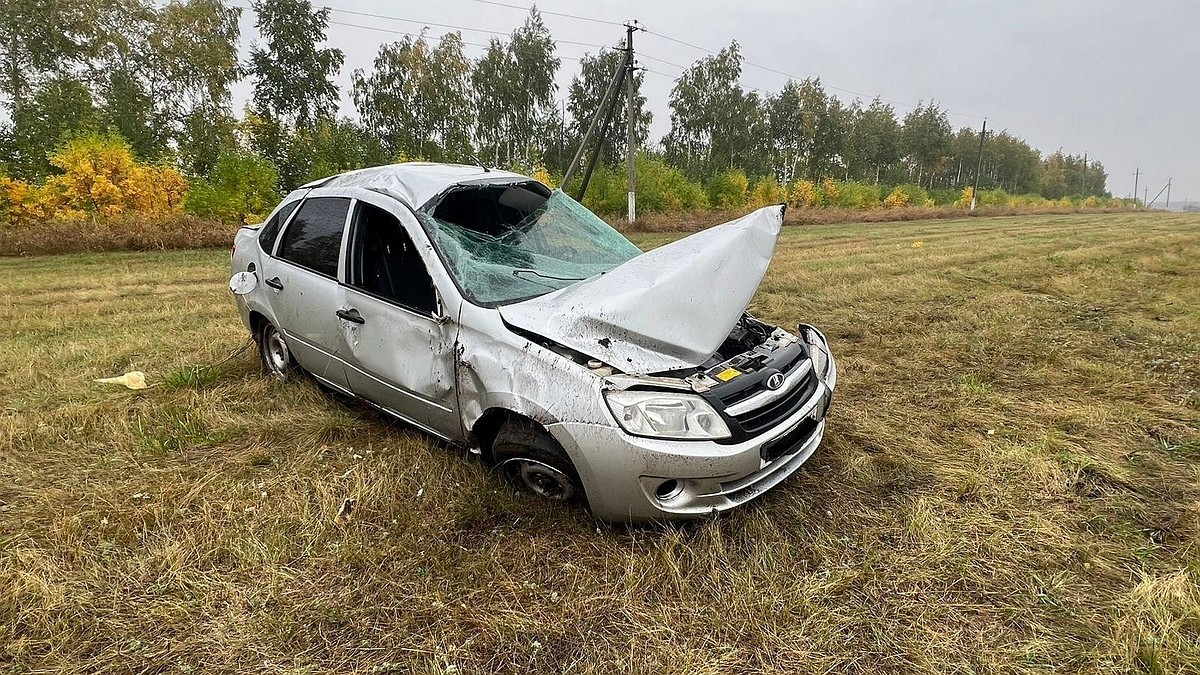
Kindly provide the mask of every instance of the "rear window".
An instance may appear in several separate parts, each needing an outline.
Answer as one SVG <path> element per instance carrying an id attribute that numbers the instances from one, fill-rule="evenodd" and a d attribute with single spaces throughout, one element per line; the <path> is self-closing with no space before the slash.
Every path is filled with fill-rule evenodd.
<path id="1" fill-rule="evenodd" d="M 308 199 L 303 202 L 299 210 L 284 232 L 278 255 L 284 259 L 323 275 L 336 278 L 340 248 L 350 202 L 347 198 L 322 197 Z"/>
<path id="2" fill-rule="evenodd" d="M 259 233 L 258 238 L 261 248 L 268 253 L 272 253 L 280 230 L 286 222 L 287 219 L 300 203 L 298 199 L 282 206 L 263 226 Z"/>

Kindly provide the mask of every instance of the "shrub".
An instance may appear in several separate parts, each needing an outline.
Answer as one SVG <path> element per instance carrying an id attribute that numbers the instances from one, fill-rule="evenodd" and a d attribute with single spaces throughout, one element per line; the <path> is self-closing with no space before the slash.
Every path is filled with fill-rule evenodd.
<path id="1" fill-rule="evenodd" d="M 788 202 L 787 190 L 772 178 L 764 177 L 755 182 L 754 188 L 751 192 L 748 201 L 747 206 L 751 208 L 758 208 Z"/>
<path id="2" fill-rule="evenodd" d="M 868 210 L 876 208 L 880 205 L 880 187 L 853 180 L 848 180 L 843 183 L 826 179 L 822 188 L 828 197 L 831 188 L 835 197 L 832 199 L 826 198 L 826 207 L 840 207 L 846 209 Z"/>
<path id="3" fill-rule="evenodd" d="M 264 157 L 247 150 L 233 149 L 222 151 L 209 178 L 197 180 L 188 194 L 185 205 L 188 212 L 200 217 L 244 224 L 261 220 L 281 200 L 277 189 L 278 173 L 274 165 Z"/>
<path id="4" fill-rule="evenodd" d="M 930 198 L 933 200 L 935 206 L 950 206 L 956 204 L 960 197 L 960 191 L 950 188 L 937 188 L 929 191 Z"/>
<path id="5" fill-rule="evenodd" d="M 793 183 L 789 192 L 788 204 L 793 207 L 800 208 L 811 208 L 817 205 L 818 197 L 817 186 L 810 181 L 802 179 Z"/>
<path id="6" fill-rule="evenodd" d="M 749 182 L 744 172 L 740 169 L 724 171 L 712 177 L 707 187 L 708 201 L 714 208 L 737 208 L 745 205 L 749 195 Z"/>
<path id="7" fill-rule="evenodd" d="M 820 202 L 822 206 L 838 205 L 840 197 L 840 190 L 837 181 L 826 177 L 822 182 L 820 193 Z"/>
<path id="8" fill-rule="evenodd" d="M 966 208 L 970 208 L 974 193 L 974 187 L 969 185 L 962 189 L 959 199 L 955 202 L 955 206 Z"/>
<path id="9" fill-rule="evenodd" d="M 1010 207 L 1010 196 L 1004 189 L 989 189 L 987 190 L 981 190 L 979 195 L 978 204 L 989 207 Z"/>
<path id="10" fill-rule="evenodd" d="M 896 186 L 891 192 L 883 201 L 882 205 L 886 208 L 897 208 L 909 206 L 909 197 L 906 191 L 900 186 Z"/>
<path id="11" fill-rule="evenodd" d="M 102 221 L 133 214 L 160 216 L 179 212 L 188 185 L 184 178 L 174 167 L 139 164 L 135 159 L 128 143 L 117 134 L 86 134 L 70 140 L 49 156 L 51 165 L 62 173 L 48 177 L 41 185 L 6 178 L 0 179 L 0 191 L 3 195 L 5 221 L 12 226 L 53 219 L 74 222 L 90 219 Z"/>

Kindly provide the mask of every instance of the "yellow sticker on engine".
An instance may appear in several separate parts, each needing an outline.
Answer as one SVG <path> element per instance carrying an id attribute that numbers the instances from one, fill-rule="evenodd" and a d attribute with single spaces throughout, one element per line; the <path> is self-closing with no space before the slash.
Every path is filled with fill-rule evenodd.
<path id="1" fill-rule="evenodd" d="M 714 376 L 721 381 L 726 382 L 731 380 L 742 374 L 741 372 L 733 368 L 727 368 Z"/>

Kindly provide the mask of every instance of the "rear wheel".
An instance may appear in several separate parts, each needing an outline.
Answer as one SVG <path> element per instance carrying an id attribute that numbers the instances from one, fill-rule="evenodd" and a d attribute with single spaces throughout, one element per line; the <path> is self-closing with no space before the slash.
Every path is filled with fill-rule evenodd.
<path id="1" fill-rule="evenodd" d="M 288 346 L 283 336 L 273 324 L 264 323 L 258 335 L 258 346 L 264 370 L 271 377 L 278 380 L 288 380 L 295 368 Z"/>
<path id="2" fill-rule="evenodd" d="M 492 454 L 497 468 L 511 480 L 539 496 L 550 501 L 568 502 L 579 500 L 585 495 L 576 471 L 565 451 L 542 427 L 530 421 L 518 418 L 509 418 L 500 426 L 492 445 Z"/>

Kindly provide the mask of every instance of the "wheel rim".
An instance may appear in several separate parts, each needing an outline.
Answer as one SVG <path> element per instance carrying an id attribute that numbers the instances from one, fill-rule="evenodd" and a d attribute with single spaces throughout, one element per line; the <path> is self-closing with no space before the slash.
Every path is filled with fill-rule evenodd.
<path id="1" fill-rule="evenodd" d="M 554 467 L 538 461 L 526 458 L 514 458 L 505 461 L 502 465 L 504 471 L 531 491 L 541 497 L 553 501 L 567 501 L 575 495 L 576 489 L 574 482 L 566 474 Z"/>
<path id="2" fill-rule="evenodd" d="M 273 327 L 267 327 L 264 339 L 264 353 L 269 370 L 276 376 L 281 377 L 285 375 L 287 367 L 290 361 L 290 356 L 287 346 L 279 332 Z"/>

